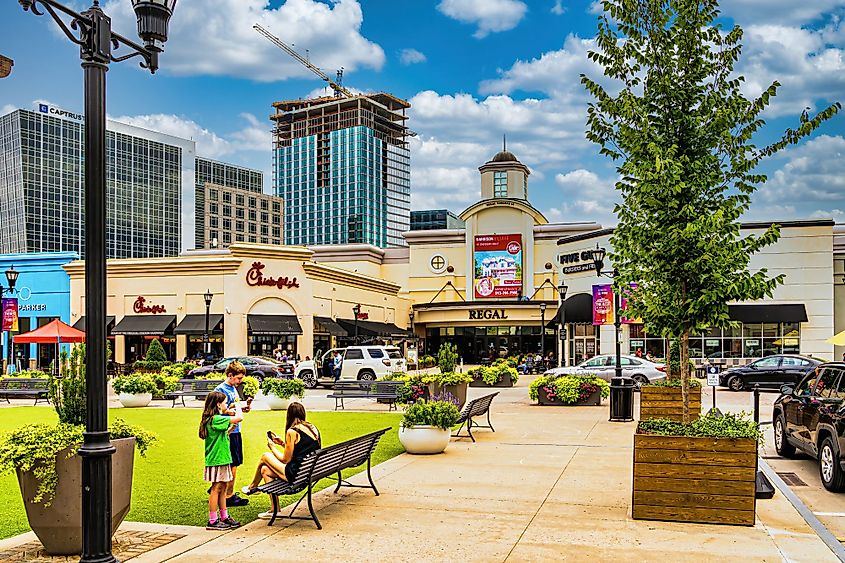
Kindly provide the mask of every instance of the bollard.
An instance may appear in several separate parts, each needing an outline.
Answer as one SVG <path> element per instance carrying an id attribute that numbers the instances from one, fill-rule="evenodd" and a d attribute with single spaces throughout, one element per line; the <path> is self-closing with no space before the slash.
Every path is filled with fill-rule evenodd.
<path id="1" fill-rule="evenodd" d="M 754 384 L 753 397 L 754 422 L 759 424 L 759 411 L 760 389 L 759 384 Z"/>

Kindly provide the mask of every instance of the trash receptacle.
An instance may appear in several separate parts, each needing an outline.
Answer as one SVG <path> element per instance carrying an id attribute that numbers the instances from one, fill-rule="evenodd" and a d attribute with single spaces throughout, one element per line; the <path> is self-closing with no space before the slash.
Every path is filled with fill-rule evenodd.
<path id="1" fill-rule="evenodd" d="M 620 422 L 626 422 L 633 421 L 634 393 L 635 383 L 632 379 L 624 377 L 615 377 L 611 379 L 610 390 L 610 416 L 609 421 Z"/>

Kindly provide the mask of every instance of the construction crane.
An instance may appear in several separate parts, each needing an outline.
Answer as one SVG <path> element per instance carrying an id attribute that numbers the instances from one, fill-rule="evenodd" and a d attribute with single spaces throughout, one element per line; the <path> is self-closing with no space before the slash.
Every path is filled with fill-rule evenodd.
<path id="1" fill-rule="evenodd" d="M 353 93 L 345 88 L 340 83 L 343 72 L 342 68 L 337 71 L 337 81 L 334 81 L 319 68 L 303 57 L 290 46 L 258 24 L 256 24 L 252 27 L 271 42 L 286 52 L 291 56 L 313 72 L 333 88 L 335 96 L 354 97 Z"/>

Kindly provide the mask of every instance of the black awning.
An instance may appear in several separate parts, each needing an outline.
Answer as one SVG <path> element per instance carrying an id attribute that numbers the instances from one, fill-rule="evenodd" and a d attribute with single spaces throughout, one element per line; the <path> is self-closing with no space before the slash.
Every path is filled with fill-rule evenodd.
<path id="1" fill-rule="evenodd" d="M 205 314 L 193 314 L 185 316 L 175 329 L 175 334 L 197 335 L 201 335 L 205 333 Z M 219 332 L 223 318 L 223 314 L 209 314 L 209 333 L 214 332 Z"/>
<path id="2" fill-rule="evenodd" d="M 82 316 L 72 327 L 76 329 L 84 332 L 86 329 L 86 317 Z M 106 316 L 106 331 L 109 335 L 115 324 L 115 316 Z"/>
<path id="3" fill-rule="evenodd" d="M 249 330 L 252 335 L 298 335 L 303 333 L 300 323 L 295 315 L 248 315 L 248 322 Z"/>
<path id="4" fill-rule="evenodd" d="M 348 336 L 349 334 L 342 326 L 330 318 L 326 317 L 321 317 L 315 316 L 314 320 L 324 332 L 326 332 L 333 336 Z"/>
<path id="5" fill-rule="evenodd" d="M 123 317 L 112 330 L 112 335 L 149 336 L 159 336 L 171 333 L 176 321 L 176 315 L 132 315 Z"/>
<path id="6" fill-rule="evenodd" d="M 561 307 L 564 311 L 566 323 L 592 323 L 593 319 L 593 311 L 592 296 L 589 294 L 582 293 L 568 297 Z M 556 327 L 560 319 L 560 307 L 547 324 L 547 328 L 551 328 Z"/>
<path id="7" fill-rule="evenodd" d="M 394 324 L 365 320 L 357 320 L 358 336 L 371 337 L 381 337 L 404 338 L 411 336 L 410 331 L 400 328 Z M 354 335 L 356 322 L 352 320 L 338 318 L 337 323 L 346 330 L 349 335 Z"/>
<path id="8" fill-rule="evenodd" d="M 752 305 L 729 305 L 729 316 L 731 320 L 738 321 L 745 323 L 767 323 L 790 322 L 807 322 L 808 318 L 804 304 L 754 304 Z"/>

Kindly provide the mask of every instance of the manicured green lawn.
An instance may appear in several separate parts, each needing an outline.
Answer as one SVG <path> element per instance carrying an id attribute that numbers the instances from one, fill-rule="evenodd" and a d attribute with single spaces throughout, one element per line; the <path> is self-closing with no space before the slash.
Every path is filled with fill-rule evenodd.
<path id="1" fill-rule="evenodd" d="M 197 436 L 200 414 L 198 409 L 144 409 L 112 409 L 110 415 L 144 427 L 158 436 L 158 440 L 144 458 L 136 454 L 131 512 L 126 518 L 130 521 L 193 525 L 204 525 L 207 519 L 207 484 L 203 480 L 203 443 Z M 405 451 L 398 440 L 397 430 L 401 414 L 324 412 L 309 414 L 309 418 L 321 431 L 324 445 L 330 445 L 386 427 L 394 429 L 383 436 L 373 457 L 374 465 Z M 284 429 L 284 412 L 256 411 L 248 414 L 243 427 L 245 462 L 235 486 L 239 488 L 251 480 L 258 458 L 266 449 L 266 431 L 270 429 L 282 436 Z M 29 530 L 17 481 L 15 475 L 1 475 L 0 480 L 0 540 Z M 0 409 L 0 431 L 7 431 L 24 424 L 56 421 L 55 413 L 50 407 L 16 407 Z M 231 508 L 232 516 L 243 522 L 253 521 L 258 513 L 269 509 L 270 501 L 268 495 L 252 495 L 248 506 Z M 344 472 L 344 476 L 360 472 L 356 469 Z M 327 486 L 332 482 L 324 480 L 319 488 Z M 288 497 L 284 503 L 291 503 L 297 497 Z"/>

